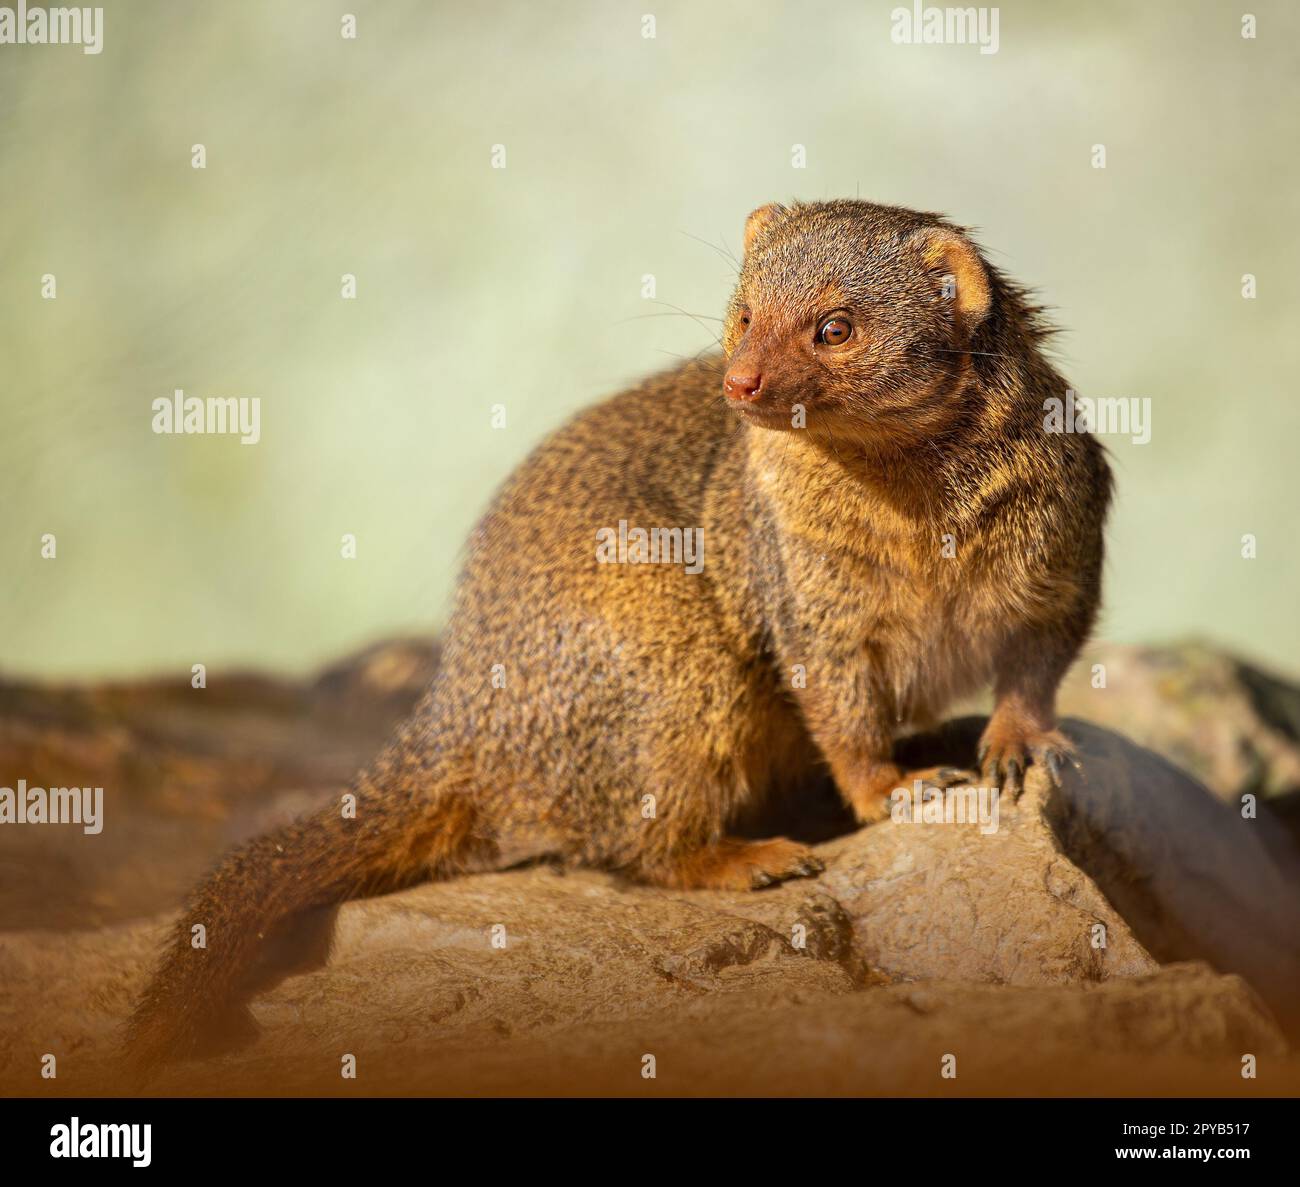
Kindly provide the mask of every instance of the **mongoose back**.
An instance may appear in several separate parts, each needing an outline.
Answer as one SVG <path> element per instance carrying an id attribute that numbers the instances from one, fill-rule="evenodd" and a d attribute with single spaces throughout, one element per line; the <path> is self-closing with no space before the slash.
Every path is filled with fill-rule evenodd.
<path id="1" fill-rule="evenodd" d="M 881 818 L 892 789 L 913 779 L 890 759 L 898 730 L 934 720 L 954 698 L 992 683 L 996 702 L 978 753 L 984 780 L 1014 793 L 1028 763 L 1043 763 L 1057 779 L 1070 747 L 1055 727 L 1055 692 L 1096 617 L 1110 476 L 1100 445 L 1088 435 L 1045 432 L 1043 402 L 1067 389 L 1040 349 L 1048 331 L 1026 293 L 987 263 L 966 233 L 938 216 L 851 200 L 760 207 L 745 222 L 743 264 L 724 321 L 721 356 L 688 362 L 582 413 L 540 445 L 507 481 L 472 535 L 435 678 L 410 717 L 350 789 L 354 812 L 333 806 L 233 851 L 194 893 L 127 1033 L 138 1066 L 199 1053 L 218 1018 L 230 1012 L 266 938 L 306 910 L 499 861 L 517 837 L 558 858 L 660 886 L 742 889 L 818 872 L 812 852 L 788 839 L 744 840 L 730 831 L 746 805 L 826 769 L 860 822 Z M 633 528 L 698 531 L 704 563 L 602 563 L 598 532 Z M 971 778 L 963 772 L 928 772 L 932 782 Z M 192 926 L 205 926 L 207 947 L 190 946 Z"/>

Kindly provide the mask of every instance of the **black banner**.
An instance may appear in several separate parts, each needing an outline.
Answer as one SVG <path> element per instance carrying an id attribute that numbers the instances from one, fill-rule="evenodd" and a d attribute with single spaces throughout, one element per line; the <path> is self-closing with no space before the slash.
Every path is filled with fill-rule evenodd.
<path id="1" fill-rule="evenodd" d="M 790 1158 L 809 1166 L 822 1157 L 841 1160 L 847 1142 L 863 1160 L 861 1174 L 875 1173 L 879 1165 L 861 1137 L 870 1134 L 885 1165 L 912 1164 L 917 1174 L 974 1168 L 997 1160 L 1038 1160 L 1039 1169 L 1103 1170 L 1123 1162 L 1210 1166 L 1209 1177 L 1241 1177 L 1235 1163 L 1269 1167 L 1294 1164 L 1294 1099 L 836 1099 L 678 1100 L 650 1097 L 618 1099 L 299 1099 L 9 1100 L 0 1105 L 0 1128 L 7 1179 L 64 1165 L 92 1174 L 108 1166 L 158 1172 L 285 1169 L 370 1173 L 411 1163 L 432 1176 L 483 1158 L 483 1170 L 496 1176 L 506 1164 L 552 1174 L 574 1159 L 605 1176 L 630 1167 L 671 1171 L 702 1147 L 701 1157 L 735 1171 L 738 1163 Z"/>

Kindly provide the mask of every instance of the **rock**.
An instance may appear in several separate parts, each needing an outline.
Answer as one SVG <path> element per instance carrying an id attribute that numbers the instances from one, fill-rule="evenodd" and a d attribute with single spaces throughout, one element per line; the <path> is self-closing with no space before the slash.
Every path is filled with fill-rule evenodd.
<path id="1" fill-rule="evenodd" d="M 602 874 L 564 874 L 541 867 L 429 886 L 341 908 L 334 951 L 325 968 L 289 978 L 254 1003 L 262 1038 L 243 1052 L 171 1069 L 149 1088 L 153 1093 L 483 1093 L 876 1093 L 1155 1091 L 1242 1092 L 1241 1055 L 1257 1056 L 1261 1091 L 1281 1092 L 1297 1073 L 1266 1010 L 1242 981 L 1190 964 L 1098 981 L 1007 984 L 950 979 L 863 985 L 831 950 L 799 953 L 777 929 L 742 915 L 748 901 L 623 888 Z M 97 934 L 9 936 L 0 947 L 0 968 L 7 984 L 26 989 L 15 1019 L 6 1019 L 0 1079 L 9 1091 L 82 1093 L 111 1088 L 116 1081 L 116 1028 L 143 982 L 146 955 L 160 928 L 135 925 Z M 752 896 L 767 917 L 785 922 L 817 906 L 813 882 Z M 37 1055 L 48 1050 L 60 1057 L 58 1082 L 39 1082 Z M 339 1079 L 340 1059 L 355 1054 L 361 1074 L 356 1084 Z M 940 1060 L 949 1053 L 958 1059 L 958 1084 L 940 1078 Z M 645 1054 L 657 1060 L 654 1082 L 640 1079 Z M 491 928 L 506 926 L 505 948 L 492 947 Z"/>
<path id="2" fill-rule="evenodd" d="M 1091 880 L 1062 854 L 1044 816 L 1046 783 L 1035 774 L 1016 808 L 1002 811 L 997 831 L 984 836 L 975 826 L 888 822 L 827 844 L 828 867 L 820 883 L 848 912 L 863 956 L 870 966 L 890 976 L 911 980 L 939 978 L 1029 985 L 1101 980 L 1154 972 L 1157 966 Z M 966 728 L 956 724 L 926 757 L 939 756 L 932 765 L 970 761 L 982 722 L 972 720 Z"/>
<path id="3" fill-rule="evenodd" d="M 1280 798 L 1300 791 L 1300 690 L 1248 663 L 1198 642 L 1159 647 L 1101 644 L 1089 647 L 1087 656 L 1069 673 L 1059 696 L 1060 711 L 1122 733 L 1132 741 L 1159 754 L 1206 785 L 1220 798 L 1238 802 L 1243 794 Z M 1094 687 L 1093 664 L 1105 669 L 1105 687 Z"/>
<path id="4" fill-rule="evenodd" d="M 313 683 L 312 694 L 320 711 L 341 720 L 355 719 L 358 714 L 383 729 L 392 726 L 411 708 L 430 682 L 438 664 L 439 650 L 437 643 L 429 639 L 403 638 L 378 643 L 325 669 Z"/>
<path id="5" fill-rule="evenodd" d="M 1064 795 L 1048 800 L 1048 816 L 1060 843 L 1077 867 L 1091 876 L 1154 957 L 1163 962 L 1200 958 L 1220 969 L 1241 974 L 1255 987 L 1291 1035 L 1300 1035 L 1300 852 L 1289 834 L 1264 807 L 1254 814 L 1219 800 L 1171 764 L 1115 734 L 1084 722 L 1070 721 L 1068 731 L 1084 757 L 1085 778 L 1069 780 Z"/>
<path id="6" fill-rule="evenodd" d="M 148 1091 L 178 1093 L 1006 1093 L 1183 1092 L 1288 1094 L 1300 1083 L 1300 1068 L 1274 1018 L 1296 1024 L 1298 859 L 1288 836 L 1265 814 L 1248 821 L 1162 759 L 1105 729 L 1070 721 L 1085 771 L 1056 793 L 1033 771 L 1018 806 L 1001 809 L 996 827 L 895 821 L 853 830 L 827 788 L 811 789 L 781 828 L 802 827 L 826 863 L 824 874 L 755 893 L 674 892 L 626 885 L 608 874 L 539 865 L 466 877 L 357 903 L 302 921 L 296 952 L 251 1004 L 262 1033 L 250 1046 L 168 1070 Z M 157 686 L 111 697 L 9 688 L 10 713 L 0 731 L 0 771 L 19 756 L 37 780 L 73 755 L 105 782 L 112 826 L 93 841 L 54 827 L 36 837 L 0 829 L 0 861 L 19 859 L 26 883 L 0 920 L 0 1093 L 120 1092 L 119 1032 L 189 881 L 233 839 L 318 801 L 370 754 L 420 658 L 417 647 L 377 693 L 374 713 L 352 710 L 369 660 L 309 686 L 246 685 L 242 698 L 197 701 L 179 687 Z M 981 721 L 966 718 L 899 748 L 908 764 L 969 762 Z M 58 1080 L 39 1078 L 42 1054 L 58 1055 Z M 358 1056 L 358 1080 L 339 1077 L 344 1053 Z M 940 1078 L 943 1056 L 957 1057 L 957 1081 Z M 1242 1080 L 1242 1056 L 1256 1056 L 1259 1078 Z"/>

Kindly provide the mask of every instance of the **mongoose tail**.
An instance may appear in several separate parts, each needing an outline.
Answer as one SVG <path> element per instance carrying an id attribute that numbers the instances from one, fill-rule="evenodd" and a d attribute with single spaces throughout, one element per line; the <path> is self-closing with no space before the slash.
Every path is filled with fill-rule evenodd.
<path id="1" fill-rule="evenodd" d="M 223 1003 L 248 998 L 259 952 L 313 932 L 302 908 L 480 864 L 476 849 L 540 845 L 564 861 L 671 888 L 744 890 L 817 873 L 817 856 L 787 838 L 746 839 L 738 826 L 749 810 L 830 774 L 844 802 L 864 824 L 888 816 L 894 788 L 974 780 L 958 770 L 908 772 L 894 764 L 894 742 L 903 728 L 939 720 L 952 703 L 992 683 L 996 704 L 979 753 L 984 784 L 1014 797 L 1030 763 L 1059 776 L 1071 755 L 1055 724 L 1055 689 L 1089 633 L 1099 604 L 1110 474 L 1099 442 L 1044 415 L 1070 388 L 1042 348 L 1050 330 L 1031 294 L 989 264 L 967 232 L 939 216 L 853 200 L 760 207 L 746 222 L 743 265 L 722 326 L 722 356 L 687 361 L 575 416 L 515 469 L 471 535 L 434 682 L 391 748 L 364 777 L 355 821 L 331 814 L 245 848 L 200 890 L 134 1026 L 141 1052 L 193 1052 Z M 190 927 L 205 925 L 208 949 L 192 949 Z M 622 546 L 633 531 L 652 544 L 647 553 Z"/>
<path id="2" fill-rule="evenodd" d="M 251 841 L 227 855 L 193 893 L 156 972 L 127 1026 L 127 1051 L 136 1071 L 143 1074 L 167 1061 L 201 1056 L 228 1042 L 231 1035 L 257 1030 L 245 1004 L 251 980 L 270 941 L 304 912 L 454 874 L 495 851 L 469 794 L 452 783 L 381 792 L 375 782 L 378 770 L 360 778 L 341 802 Z"/>

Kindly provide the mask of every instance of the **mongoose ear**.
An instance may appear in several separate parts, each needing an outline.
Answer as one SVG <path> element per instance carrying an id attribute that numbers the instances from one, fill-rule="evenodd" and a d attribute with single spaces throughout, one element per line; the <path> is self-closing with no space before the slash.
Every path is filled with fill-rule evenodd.
<path id="1" fill-rule="evenodd" d="M 929 227 L 917 232 L 914 237 L 926 266 L 936 277 L 942 297 L 952 302 L 959 330 L 968 336 L 980 325 L 990 311 L 992 294 L 988 272 L 978 251 L 968 239 L 956 231 L 941 227 Z"/>
<path id="2" fill-rule="evenodd" d="M 744 250 L 747 254 L 758 236 L 771 225 L 780 216 L 787 212 L 784 207 L 776 203 L 770 203 L 754 210 L 747 218 L 744 230 Z"/>

